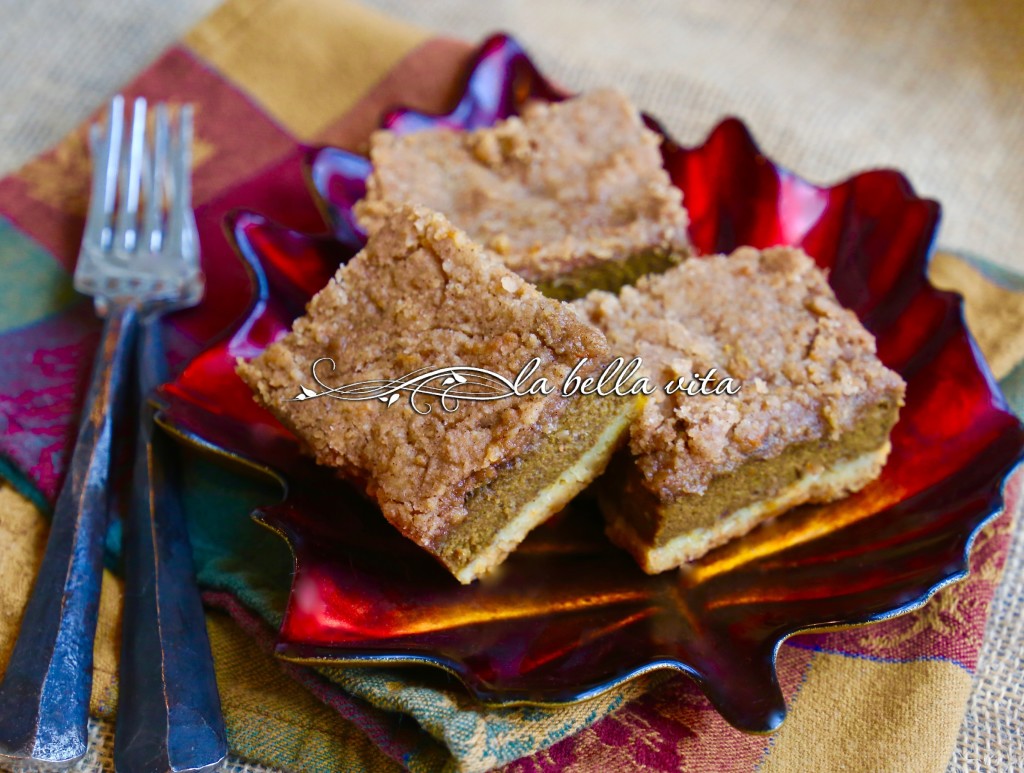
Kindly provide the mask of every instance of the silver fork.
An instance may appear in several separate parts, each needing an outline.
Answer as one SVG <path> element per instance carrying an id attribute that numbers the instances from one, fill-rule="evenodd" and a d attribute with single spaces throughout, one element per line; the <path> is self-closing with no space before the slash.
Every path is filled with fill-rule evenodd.
<path id="1" fill-rule="evenodd" d="M 196 304 L 203 293 L 196 226 L 191 207 L 190 169 L 192 108 L 182 107 L 174 132 L 166 105 L 156 106 L 152 143 L 147 141 L 146 101 L 136 98 L 129 131 L 125 137 L 124 99 L 117 95 L 110 104 L 106 129 L 93 125 L 90 136 L 94 167 L 90 206 L 74 279 L 75 289 L 93 296 L 97 313 L 105 320 L 77 439 L 65 481 L 56 503 L 46 549 L 0 689 L 0 758 L 64 767 L 75 763 L 86 751 L 93 646 L 102 574 L 103 545 L 108 515 L 111 448 L 125 403 L 127 371 L 138 343 L 140 393 L 147 394 L 163 374 L 159 343 L 159 315 Z M 198 740 L 205 759 L 224 747 L 224 731 L 200 605 L 191 572 L 186 532 L 167 481 L 161 454 L 155 452 L 150 410 L 142 407 L 131 507 L 126 524 L 126 603 L 118 735 L 122 761 L 118 771 L 143 770 L 149 762 L 162 769 L 186 770 L 207 768 L 174 762 L 184 747 Z M 151 727 L 159 708 L 163 706 L 163 727 Z M 190 624 L 167 627 L 166 620 L 179 623 L 183 615 L 191 616 Z M 198 699 L 185 688 L 200 681 Z"/>

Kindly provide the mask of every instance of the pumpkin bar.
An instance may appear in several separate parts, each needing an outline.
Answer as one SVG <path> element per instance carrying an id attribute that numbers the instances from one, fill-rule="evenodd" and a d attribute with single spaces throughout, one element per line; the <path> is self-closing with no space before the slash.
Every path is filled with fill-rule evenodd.
<path id="1" fill-rule="evenodd" d="M 876 358 L 874 339 L 852 312 L 839 305 L 822 272 L 803 251 L 779 247 L 761 251 L 743 247 L 731 255 L 693 259 L 665 273 L 643 278 L 617 296 L 598 291 L 575 303 L 582 315 L 605 332 L 613 350 L 640 356 L 651 383 L 690 385 L 693 393 L 658 390 L 650 396 L 630 431 L 629 450 L 616 456 L 600 486 L 600 501 L 611 540 L 629 550 L 648 573 L 659 572 L 694 560 L 720 544 L 748 532 L 761 521 L 802 503 L 831 501 L 859 489 L 878 476 L 890 450 L 889 435 L 904 399 L 904 381 Z M 713 380 L 701 380 L 715 369 Z M 727 395 L 725 386 L 739 390 Z"/>
<path id="2" fill-rule="evenodd" d="M 521 115 L 469 133 L 436 128 L 405 135 L 380 130 L 371 137 L 372 172 L 368 180 L 366 197 L 355 206 L 358 220 L 371 234 L 378 229 L 395 203 L 420 204 L 442 213 L 513 271 L 557 297 L 577 297 L 589 289 L 615 289 L 642 274 L 667 268 L 680 260 L 688 251 L 687 220 L 679 189 L 672 185 L 662 163 L 659 135 L 646 128 L 638 111 L 623 94 L 613 90 L 600 90 L 559 103 L 529 102 Z"/>
<path id="3" fill-rule="evenodd" d="M 251 361 L 238 363 L 238 372 L 260 402 L 297 436 L 320 464 L 330 466 L 376 501 L 385 517 L 401 532 L 434 555 L 464 584 L 499 564 L 533 527 L 557 511 L 602 471 L 636 413 L 637 397 L 562 397 L 559 387 L 574 366 L 587 357 L 586 372 L 593 373 L 609 358 L 607 343 L 601 332 L 582 322 L 571 307 L 548 297 L 484 253 L 441 215 L 421 209 L 399 208 L 383 222 L 362 250 L 315 296 L 290 332 Z M 485 400 L 442 404 L 441 398 L 398 392 L 400 400 L 315 398 L 300 388 L 314 382 L 309 371 L 318 358 L 333 358 L 332 387 L 367 382 L 392 383 L 422 369 L 481 368 L 512 381 L 532 358 L 540 359 L 536 373 L 555 387 L 553 393 Z"/>

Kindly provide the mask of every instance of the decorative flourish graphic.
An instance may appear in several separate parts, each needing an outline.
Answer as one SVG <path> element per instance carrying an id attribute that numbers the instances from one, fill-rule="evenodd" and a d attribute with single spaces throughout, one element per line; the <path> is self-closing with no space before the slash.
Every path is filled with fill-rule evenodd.
<path id="1" fill-rule="evenodd" d="M 334 360 L 326 357 L 315 360 L 311 367 L 312 378 L 325 390 L 320 393 L 300 384 L 301 392 L 289 401 L 298 401 L 326 397 L 348 401 L 377 400 L 389 407 L 399 400 L 401 391 L 409 392 L 409 405 L 419 414 L 430 414 L 430 405 L 417 406 L 416 397 L 429 396 L 439 397 L 442 408 L 448 413 L 457 410 L 461 400 L 490 401 L 514 396 L 551 395 L 557 390 L 543 377 L 534 377 L 540 365 L 540 358 L 532 358 L 512 380 L 488 370 L 469 366 L 455 366 L 436 369 L 422 368 L 395 380 L 379 379 L 332 387 L 324 383 L 317 373 L 318 366 L 326 361 L 333 372 L 336 368 Z M 627 362 L 623 357 L 616 357 L 596 375 L 580 375 L 581 369 L 589 362 L 589 358 L 580 359 L 566 377 L 559 391 L 564 398 L 577 394 L 605 396 L 651 395 L 658 389 L 644 376 L 636 376 L 643 364 L 641 358 L 635 357 Z M 661 388 L 668 394 L 683 393 L 689 395 L 736 394 L 741 387 L 730 377 L 716 378 L 717 368 L 711 368 L 706 374 L 694 373 L 692 379 L 684 376 L 669 382 Z"/>
<path id="2" fill-rule="evenodd" d="M 420 415 L 430 414 L 432 406 L 422 400 L 428 397 L 436 397 L 443 410 L 450 413 L 457 410 L 462 400 L 477 401 L 492 401 L 518 395 L 516 383 L 490 370 L 466 366 L 455 366 L 437 369 L 421 368 L 394 380 L 379 379 L 362 381 L 335 387 L 327 385 L 318 373 L 318 367 L 327 362 L 332 373 L 337 369 L 332 358 L 320 358 L 313 363 L 311 369 L 312 378 L 324 390 L 319 392 L 302 385 L 301 392 L 291 400 L 299 401 L 325 397 L 346 401 L 378 400 L 389 407 L 395 404 L 403 392 L 407 393 L 409 406 Z"/>

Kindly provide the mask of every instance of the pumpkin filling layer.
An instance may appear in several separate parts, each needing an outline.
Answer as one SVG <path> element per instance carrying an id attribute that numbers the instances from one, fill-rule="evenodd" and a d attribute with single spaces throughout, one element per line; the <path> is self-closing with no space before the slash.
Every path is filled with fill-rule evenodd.
<path id="1" fill-rule="evenodd" d="M 480 573 L 480 568 L 499 563 L 525 537 L 527 532 L 551 514 L 559 510 L 605 469 L 615 450 L 621 445 L 638 406 L 637 397 L 613 396 L 573 397 L 556 429 L 546 435 L 533 447 L 502 468 L 493 480 L 471 491 L 466 498 L 467 517 L 455 526 L 438 542 L 437 555 L 456 577 L 466 583 Z"/>
<path id="2" fill-rule="evenodd" d="M 792 445 L 776 457 L 748 461 L 732 472 L 715 477 L 702 495 L 684 495 L 674 501 L 661 502 L 646 487 L 627 450 L 619 453 L 598 485 L 612 540 L 629 550 L 647 572 L 654 573 L 694 560 L 715 547 L 754 528 L 759 523 L 799 504 L 827 502 L 848 495 L 877 477 L 889 452 L 888 434 L 897 417 L 898 405 L 893 402 L 872 407 L 852 429 L 836 439 L 823 438 Z"/>
<path id="3" fill-rule="evenodd" d="M 584 297 L 588 292 L 596 290 L 616 293 L 627 285 L 631 285 L 645 275 L 662 273 L 679 264 L 690 256 L 688 251 L 667 252 L 661 251 L 645 251 L 633 255 L 620 261 L 611 261 L 582 266 L 554 278 L 538 282 L 536 287 L 546 296 L 565 301 L 575 300 Z"/>

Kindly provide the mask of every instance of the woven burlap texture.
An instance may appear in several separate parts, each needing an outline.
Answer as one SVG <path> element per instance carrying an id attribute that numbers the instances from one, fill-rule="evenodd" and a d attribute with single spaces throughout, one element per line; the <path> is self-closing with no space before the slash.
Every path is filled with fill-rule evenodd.
<path id="1" fill-rule="evenodd" d="M 682 142 L 698 142 L 723 114 L 741 115 L 769 155 L 811 179 L 828 182 L 869 166 L 895 166 L 905 171 L 919 192 L 942 201 L 946 217 L 938 240 L 947 248 L 969 250 L 1005 266 L 1024 272 L 1024 253 L 1017 248 L 1024 191 L 1024 5 L 993 0 L 958 2 L 747 2 L 715 4 L 686 0 L 453 1 L 427 4 L 408 0 L 363 0 L 371 5 L 427 28 L 473 40 L 500 28 L 518 35 L 544 70 L 573 90 L 615 83 L 663 121 Z M 157 0 L 39 0 L 6 7 L 0 34 L 0 175 L 56 142 L 217 3 L 213 0 L 164 3 Z M 1024 763 L 1024 691 L 1020 654 L 1024 649 L 1024 531 L 1018 527 L 1002 584 L 994 601 L 985 644 L 951 770 L 1011 770 Z M 81 768 L 112 770 L 103 742 Z M 109 728 L 98 724 L 93 730 L 101 741 L 109 738 Z M 233 762 L 230 770 L 266 770 Z"/>

